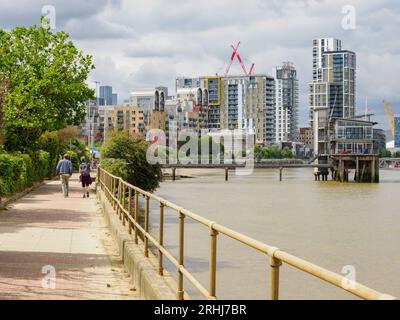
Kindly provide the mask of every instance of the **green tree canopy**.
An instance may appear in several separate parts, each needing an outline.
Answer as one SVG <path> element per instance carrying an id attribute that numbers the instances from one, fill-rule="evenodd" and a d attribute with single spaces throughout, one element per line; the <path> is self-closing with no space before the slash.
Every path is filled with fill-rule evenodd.
<path id="1" fill-rule="evenodd" d="M 380 149 L 378 153 L 379 157 L 388 158 L 392 157 L 392 153 L 389 150 L 385 149 Z"/>
<path id="2" fill-rule="evenodd" d="M 284 147 L 282 150 L 282 157 L 285 159 L 289 159 L 293 158 L 293 153 L 288 147 Z"/>
<path id="3" fill-rule="evenodd" d="M 101 160 L 101 166 L 105 169 L 116 175 L 125 172 L 128 182 L 147 191 L 153 191 L 157 188 L 162 177 L 161 167 L 159 164 L 155 165 L 151 165 L 147 160 L 146 155 L 149 145 L 143 138 L 135 136 L 129 136 L 128 133 L 121 131 L 116 131 L 108 134 L 107 141 L 102 145 Z"/>
<path id="4" fill-rule="evenodd" d="M 23 149 L 30 148 L 38 139 L 43 132 L 59 130 L 68 126 L 80 124 L 85 115 L 85 102 L 94 95 L 94 91 L 87 86 L 86 81 L 90 72 L 94 67 L 91 56 L 85 55 L 68 39 L 69 35 L 64 32 L 52 33 L 49 28 L 38 26 L 26 27 L 17 27 L 9 32 L 0 30 L 0 83 L 7 83 L 7 89 L 3 100 L 2 109 L 6 140 L 5 144 L 8 149 Z"/>

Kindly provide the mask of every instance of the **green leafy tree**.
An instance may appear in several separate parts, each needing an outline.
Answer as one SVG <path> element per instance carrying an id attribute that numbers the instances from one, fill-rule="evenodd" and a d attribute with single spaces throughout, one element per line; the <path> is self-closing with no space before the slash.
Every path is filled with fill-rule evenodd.
<path id="1" fill-rule="evenodd" d="M 393 157 L 398 158 L 400 158 L 400 151 L 398 151 L 394 153 Z"/>
<path id="2" fill-rule="evenodd" d="M 378 153 L 379 157 L 384 158 L 388 158 L 392 157 L 392 153 L 389 150 L 385 149 L 380 149 Z"/>
<path id="3" fill-rule="evenodd" d="M 269 149 L 269 154 L 270 154 L 269 158 L 274 159 L 281 159 L 282 157 L 282 151 L 279 147 L 275 146 L 271 146 Z"/>
<path id="4" fill-rule="evenodd" d="M 118 167 L 118 170 L 122 172 L 126 172 L 127 180 L 130 183 L 138 187 L 147 191 L 153 191 L 157 188 L 162 177 L 161 166 L 157 164 L 153 165 L 148 162 L 146 156 L 147 150 L 149 145 L 143 138 L 135 136 L 129 136 L 128 133 L 121 131 L 114 131 L 116 132 L 109 133 L 106 142 L 103 144 L 101 156 L 101 164 L 105 163 L 107 167 L 107 159 L 114 159 L 114 160 L 109 161 L 109 167 Z M 117 162 L 116 159 L 123 160 Z M 128 164 L 125 167 L 124 163 Z"/>
<path id="5" fill-rule="evenodd" d="M 285 159 L 289 159 L 293 158 L 293 154 L 291 150 L 287 147 L 284 147 L 282 150 L 282 157 Z"/>
<path id="6" fill-rule="evenodd" d="M 260 145 L 256 144 L 254 147 L 254 156 L 257 161 L 261 160 L 262 158 L 263 160 L 262 153 L 262 149 L 263 149 Z"/>
<path id="7" fill-rule="evenodd" d="M 9 32 L 0 30 L 0 86 L 6 84 L 6 88 L 1 109 L 4 123 L 6 148 L 10 150 L 22 150 L 32 148 L 44 131 L 55 131 L 71 125 L 79 125 L 85 116 L 85 103 L 89 98 L 93 97 L 94 91 L 87 86 L 86 81 L 90 72 L 94 67 L 91 56 L 85 55 L 74 46 L 65 32 L 52 33 L 49 28 L 38 26 L 26 27 L 17 27 Z"/>

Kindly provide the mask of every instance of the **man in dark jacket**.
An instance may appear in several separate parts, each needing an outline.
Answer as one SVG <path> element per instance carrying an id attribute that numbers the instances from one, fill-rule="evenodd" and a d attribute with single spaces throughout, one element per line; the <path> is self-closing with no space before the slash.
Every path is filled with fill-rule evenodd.
<path id="1" fill-rule="evenodd" d="M 57 173 L 60 177 L 61 182 L 62 186 L 62 190 L 65 198 L 70 196 L 69 195 L 69 180 L 72 175 L 73 171 L 72 163 L 69 159 L 69 158 L 68 154 L 65 154 L 62 160 L 59 161 L 56 169 Z"/>

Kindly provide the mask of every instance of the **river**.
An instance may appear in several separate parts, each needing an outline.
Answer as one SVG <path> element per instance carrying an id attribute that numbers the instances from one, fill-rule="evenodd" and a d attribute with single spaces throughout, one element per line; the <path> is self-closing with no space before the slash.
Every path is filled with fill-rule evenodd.
<path id="1" fill-rule="evenodd" d="M 237 176 L 230 171 L 229 182 L 224 182 L 224 171 L 220 169 L 177 170 L 177 174 L 187 174 L 195 177 L 162 182 L 156 194 L 198 214 L 268 244 L 345 276 L 349 270 L 355 271 L 355 280 L 374 289 L 400 297 L 400 212 L 399 207 L 400 171 L 381 170 L 381 184 L 363 184 L 314 181 L 311 168 L 285 169 L 280 183 L 278 169 L 257 169 L 251 176 Z M 219 299 L 266 299 L 268 291 L 268 260 L 264 255 L 220 234 L 218 238 L 217 274 L 217 295 Z M 353 295 L 284 264 L 280 276 L 280 299 L 354 299 Z M 187 218 L 185 222 L 185 266 L 208 289 L 209 233 L 207 228 Z M 177 257 L 178 215 L 168 208 L 165 212 L 165 245 Z M 157 234 L 158 205 L 154 202 L 151 206 L 151 217 L 152 233 Z M 197 297 L 196 293 L 185 278 L 185 287 L 193 297 Z M 167 269 L 174 273 L 172 266 L 167 263 Z"/>

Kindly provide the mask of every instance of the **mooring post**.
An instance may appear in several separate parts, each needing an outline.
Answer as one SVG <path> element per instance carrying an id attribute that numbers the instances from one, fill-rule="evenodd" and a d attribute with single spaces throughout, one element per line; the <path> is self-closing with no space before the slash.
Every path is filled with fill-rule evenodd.
<path id="1" fill-rule="evenodd" d="M 359 157 L 356 157 L 356 169 L 355 180 L 356 182 L 360 182 L 359 175 L 359 168 L 360 170 L 359 165 Z"/>
<path id="2" fill-rule="evenodd" d="M 229 173 L 229 168 L 226 167 L 225 170 L 225 181 L 228 181 Z"/>
<path id="3" fill-rule="evenodd" d="M 376 159 L 373 155 L 371 166 L 371 182 L 376 182 Z"/>
<path id="4" fill-rule="evenodd" d="M 176 167 L 172 168 L 172 180 L 175 181 L 176 179 L 176 168 L 174 168 Z"/>
<path id="5" fill-rule="evenodd" d="M 282 177 L 283 167 L 280 167 L 279 170 L 279 177 L 280 181 L 282 181 Z"/>

